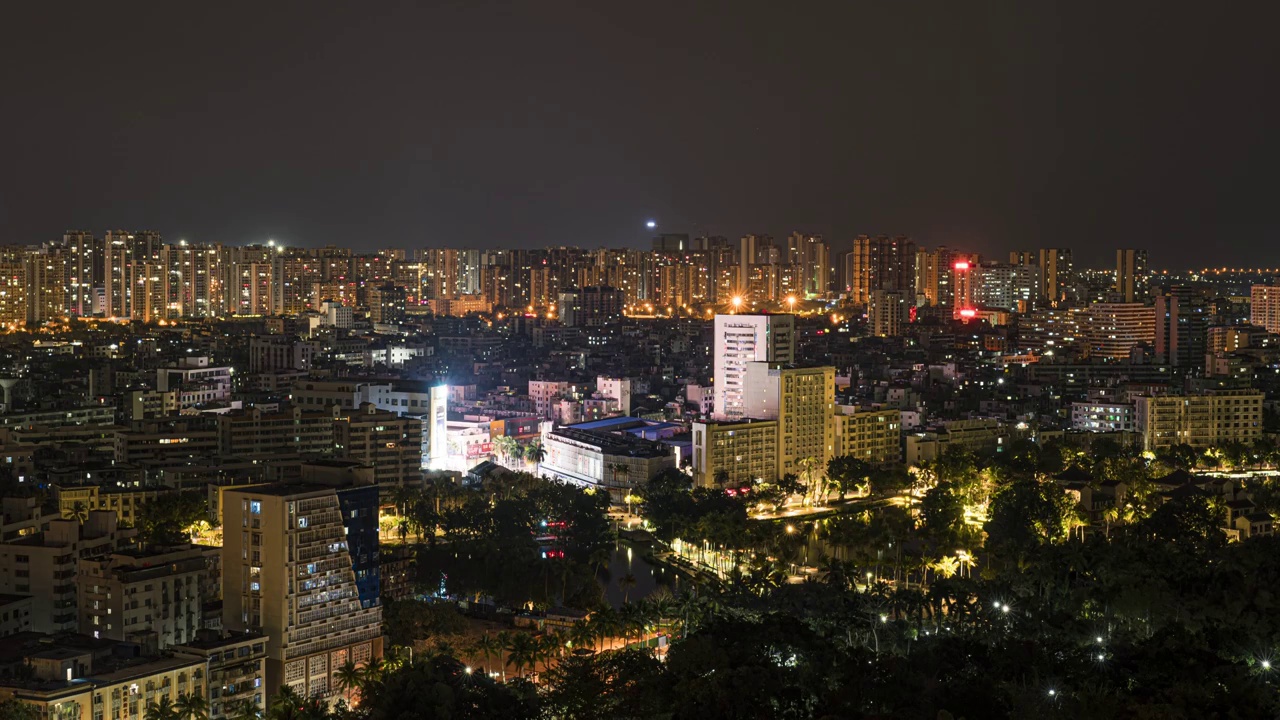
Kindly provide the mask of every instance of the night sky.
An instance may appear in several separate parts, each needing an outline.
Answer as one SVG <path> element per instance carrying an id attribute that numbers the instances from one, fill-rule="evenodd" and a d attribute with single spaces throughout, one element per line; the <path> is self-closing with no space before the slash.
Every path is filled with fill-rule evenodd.
<path id="1" fill-rule="evenodd" d="M 1154 267 L 1280 263 L 1277 3 L 1035 2 L 704 2 L 470 2 L 372 3 L 16 3 L 6 6 L 0 48 L 0 131 L 0 243 L 35 243 L 58 237 L 65 228 L 159 229 L 168 239 L 385 247 L 490 247 L 559 244 L 647 246 L 649 217 L 665 231 L 720 234 L 814 232 L 829 236 L 842 252 L 856 233 L 908 233 L 924 244 L 948 244 L 993 254 L 1047 246 L 1071 246 L 1086 264 L 1102 264 L 1116 246 L 1147 247 Z"/>

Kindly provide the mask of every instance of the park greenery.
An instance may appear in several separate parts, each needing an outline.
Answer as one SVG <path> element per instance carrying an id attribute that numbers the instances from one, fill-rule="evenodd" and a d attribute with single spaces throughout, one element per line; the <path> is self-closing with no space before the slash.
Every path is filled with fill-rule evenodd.
<path id="1" fill-rule="evenodd" d="M 404 505 L 416 532 L 431 528 L 422 544 L 428 567 L 442 567 L 448 593 L 518 607 L 568 605 L 592 611 L 585 621 L 554 634 L 507 631 L 435 647 L 410 662 L 398 654 L 361 691 L 364 701 L 339 712 L 364 717 L 693 718 L 992 718 L 1021 717 L 1122 718 L 1275 717 L 1280 710 L 1271 662 L 1280 660 L 1280 538 L 1262 536 L 1229 543 L 1223 495 L 1198 486 L 1182 492 L 1161 491 L 1157 480 L 1179 469 L 1248 471 L 1280 461 L 1268 445 L 1141 453 L 1100 441 L 1088 449 L 1020 441 L 989 457 L 954 450 L 905 474 L 838 458 L 824 468 L 749 488 L 694 488 L 685 473 L 669 470 L 636 489 L 634 498 L 658 541 L 713 545 L 733 559 L 730 573 L 701 580 L 677 596 L 664 588 L 615 609 L 604 604 L 594 580 L 611 542 L 603 498 L 519 473 L 494 486 L 442 496 L 430 489 Z M 387 606 L 390 637 L 411 639 L 457 634 L 465 621 L 450 606 L 412 601 Z M 1059 476 L 1126 488 L 1114 506 L 1089 519 Z M 836 512 L 786 519 L 755 519 L 762 503 L 782 502 L 778 494 L 809 503 L 848 499 Z M 1261 509 L 1277 510 L 1280 488 L 1268 475 L 1242 481 Z M 540 558 L 541 520 L 563 521 L 555 541 L 565 557 Z M 638 644 L 658 633 L 672 640 L 661 662 Z"/>

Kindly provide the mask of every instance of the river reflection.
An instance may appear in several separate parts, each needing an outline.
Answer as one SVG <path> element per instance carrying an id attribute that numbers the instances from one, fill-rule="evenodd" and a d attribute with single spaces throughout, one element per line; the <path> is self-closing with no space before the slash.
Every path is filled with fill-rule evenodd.
<path id="1" fill-rule="evenodd" d="M 643 556 L 645 551 L 639 547 L 634 547 L 622 541 L 617 541 L 608 567 L 598 572 L 597 579 L 603 587 L 605 599 L 615 608 L 621 607 L 626 600 L 634 602 L 652 594 L 660 587 L 667 587 L 674 594 L 680 593 L 682 580 L 677 573 L 663 567 L 651 565 Z M 629 575 L 634 579 L 634 584 L 621 581 Z"/>

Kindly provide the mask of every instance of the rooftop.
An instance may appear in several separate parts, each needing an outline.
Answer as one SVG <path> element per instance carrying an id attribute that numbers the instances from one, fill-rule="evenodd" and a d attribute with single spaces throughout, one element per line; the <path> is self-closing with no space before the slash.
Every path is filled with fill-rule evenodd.
<path id="1" fill-rule="evenodd" d="M 662 457 L 670 454 L 669 447 L 650 441 L 634 437 L 628 434 L 615 434 L 599 431 L 577 429 L 572 427 L 565 427 L 552 431 L 551 435 L 599 448 L 603 454 L 636 457 Z"/>

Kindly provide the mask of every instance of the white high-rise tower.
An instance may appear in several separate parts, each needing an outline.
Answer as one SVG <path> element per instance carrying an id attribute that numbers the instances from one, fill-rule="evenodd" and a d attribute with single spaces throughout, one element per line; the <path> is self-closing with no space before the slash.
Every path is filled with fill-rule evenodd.
<path id="1" fill-rule="evenodd" d="M 795 353 L 795 318 L 791 315 L 716 315 L 714 323 L 714 361 L 713 368 L 714 394 L 713 417 L 718 420 L 737 420 L 744 418 L 743 390 L 746 374 L 746 363 L 754 361 L 793 363 Z"/>

